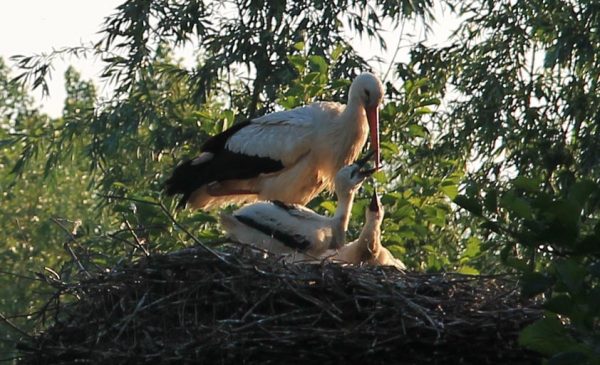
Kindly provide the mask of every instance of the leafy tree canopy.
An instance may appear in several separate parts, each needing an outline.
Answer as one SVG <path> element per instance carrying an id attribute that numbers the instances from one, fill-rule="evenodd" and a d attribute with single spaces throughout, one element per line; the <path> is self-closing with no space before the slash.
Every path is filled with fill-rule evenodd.
<path id="1" fill-rule="evenodd" d="M 361 225 L 367 193 L 376 186 L 385 193 L 384 243 L 416 270 L 457 270 L 467 273 L 515 272 L 521 276 L 523 296 L 543 295 L 549 316 L 522 332 L 521 343 L 548 356 L 551 363 L 600 363 L 598 348 L 600 225 L 600 173 L 597 154 L 600 141 L 597 131 L 600 104 L 598 100 L 600 7 L 595 0 L 509 1 L 352 0 L 299 2 L 246 0 L 229 2 L 145 0 L 127 0 L 105 19 L 100 41 L 91 48 L 77 47 L 35 56 L 16 56 L 16 77 L 0 62 L 0 183 L 3 245 L 10 253 L 5 260 L 10 271 L 27 273 L 62 262 L 81 274 L 74 256 L 86 254 L 100 266 L 154 251 L 173 249 L 197 240 L 219 240 L 220 234 L 212 213 L 178 213 L 174 224 L 171 202 L 160 197 L 160 185 L 177 161 L 195 154 L 205 139 L 238 121 L 276 109 L 291 108 L 317 99 L 344 100 L 351 77 L 370 67 L 348 40 L 362 35 L 385 47 L 381 29 L 417 19 L 427 27 L 432 26 L 434 5 L 463 20 L 447 47 L 412 44 L 409 63 L 395 62 L 393 77 L 387 81 L 381 132 L 385 168 L 357 199 L 350 234 L 355 234 Z M 54 59 L 65 55 L 101 57 L 104 65 L 102 81 L 116 88 L 111 100 L 99 100 L 91 83 L 81 80 L 75 70 L 67 71 L 67 98 L 62 118 L 50 119 L 33 107 L 25 85 L 48 91 L 46 83 Z M 11 313 L 35 305 L 27 300 L 35 284 L 24 279 L 22 286 L 9 288 L 1 309 Z M 172 54 L 179 47 L 198 48 L 198 63 L 188 68 Z M 310 204 L 319 211 L 333 210 L 334 204 L 326 193 Z M 139 244 L 131 248 L 122 238 L 134 234 Z"/>

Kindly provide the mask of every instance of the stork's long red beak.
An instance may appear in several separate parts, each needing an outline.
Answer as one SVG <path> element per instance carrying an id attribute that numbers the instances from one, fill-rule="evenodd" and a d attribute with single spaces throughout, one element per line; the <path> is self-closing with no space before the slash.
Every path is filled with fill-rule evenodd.
<path id="1" fill-rule="evenodd" d="M 376 169 L 379 170 L 380 166 L 380 155 L 379 132 L 379 109 L 377 103 L 376 105 L 364 108 L 366 109 L 367 118 L 370 130 L 371 148 L 375 153 Z"/>

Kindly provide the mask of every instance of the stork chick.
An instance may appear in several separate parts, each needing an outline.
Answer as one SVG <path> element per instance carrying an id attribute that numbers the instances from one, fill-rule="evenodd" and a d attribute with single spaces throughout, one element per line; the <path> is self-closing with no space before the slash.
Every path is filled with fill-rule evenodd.
<path id="1" fill-rule="evenodd" d="M 337 207 L 334 215 L 330 217 L 320 215 L 309 209 L 299 205 L 289 205 L 279 202 L 260 202 L 248 205 L 236 211 L 232 214 L 221 214 L 221 225 L 230 237 L 239 242 L 249 244 L 278 254 L 295 253 L 301 253 L 294 256 L 298 259 L 308 257 L 316 258 L 326 250 L 343 247 L 346 242 L 345 238 L 355 193 L 365 179 L 373 173 L 374 169 L 367 170 L 363 169 L 367 161 L 373 155 L 372 151 L 367 156 L 353 164 L 344 167 L 336 174 L 335 183 L 335 190 L 337 197 Z"/>
<path id="2" fill-rule="evenodd" d="M 384 210 L 375 191 L 374 191 L 370 204 L 366 210 L 366 221 L 358 239 L 336 250 L 328 250 L 321 255 L 322 258 L 338 262 L 354 264 L 358 265 L 363 264 L 375 266 L 393 266 L 401 270 L 407 269 L 403 262 L 393 256 L 390 251 L 381 244 L 381 226 L 384 215 Z"/>

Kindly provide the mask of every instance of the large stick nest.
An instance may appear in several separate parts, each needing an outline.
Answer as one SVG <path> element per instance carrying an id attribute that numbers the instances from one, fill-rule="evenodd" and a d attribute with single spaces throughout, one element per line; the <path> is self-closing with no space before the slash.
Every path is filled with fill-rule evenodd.
<path id="1" fill-rule="evenodd" d="M 19 344 L 23 363 L 71 363 L 75 361 L 112 364 L 137 362 L 172 363 L 188 362 L 242 364 L 321 363 L 413 363 L 452 364 L 457 363 L 488 364 L 494 363 L 529 364 L 540 362 L 536 355 L 517 346 L 518 331 L 542 315 L 538 307 L 520 300 L 515 282 L 506 276 L 472 276 L 456 274 L 426 274 L 402 273 L 390 268 L 351 267 L 334 264 L 293 265 L 241 251 L 213 254 L 197 248 L 176 254 L 152 256 L 73 283 L 66 283 L 51 275 L 45 279 L 56 288 L 56 295 L 44 309 L 45 316 L 53 321 L 46 331 Z"/>

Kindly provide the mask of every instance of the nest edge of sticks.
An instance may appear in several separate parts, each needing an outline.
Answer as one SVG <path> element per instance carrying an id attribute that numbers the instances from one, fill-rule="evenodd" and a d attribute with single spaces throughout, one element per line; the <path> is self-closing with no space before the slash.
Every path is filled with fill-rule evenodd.
<path id="1" fill-rule="evenodd" d="M 543 315 L 538 303 L 521 299 L 515 280 L 509 276 L 476 276 L 453 273 L 403 273 L 392 268 L 347 266 L 324 262 L 320 264 L 287 264 L 273 256 L 265 257 L 247 248 L 240 248 L 208 252 L 198 246 L 170 254 L 153 255 L 66 283 L 53 276 L 44 278 L 56 292 L 39 314 L 49 322 L 45 330 L 18 344 L 22 363 L 109 362 L 188 362 L 266 364 L 319 362 L 324 363 L 439 363 L 500 363 L 525 364 L 540 363 L 539 356 L 518 346 L 518 331 Z"/>

